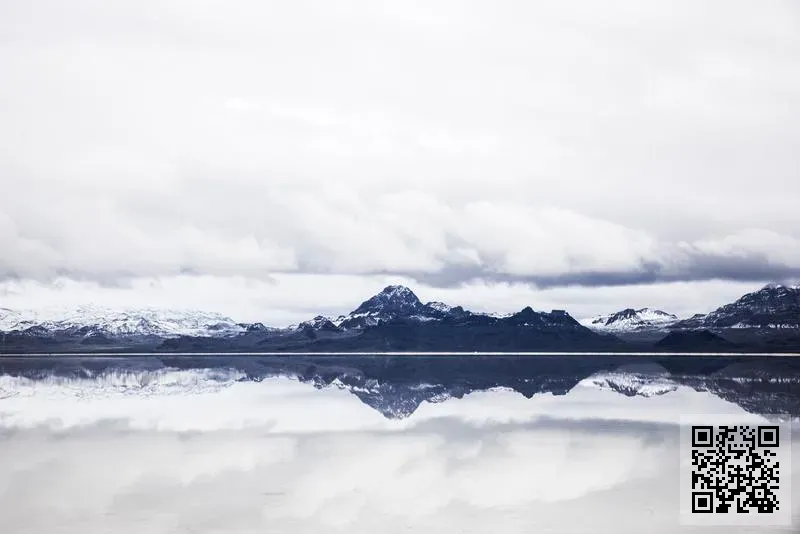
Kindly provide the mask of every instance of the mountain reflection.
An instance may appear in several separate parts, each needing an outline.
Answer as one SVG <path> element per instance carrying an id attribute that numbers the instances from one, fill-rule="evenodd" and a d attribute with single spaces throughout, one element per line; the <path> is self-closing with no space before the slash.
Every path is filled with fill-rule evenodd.
<path id="1" fill-rule="evenodd" d="M 36 381 L 103 380 L 111 387 L 140 388 L 159 381 L 167 371 L 203 370 L 204 378 L 213 382 L 248 381 L 259 382 L 271 377 L 291 377 L 320 389 L 332 387 L 348 391 L 389 419 L 403 419 L 414 413 L 422 403 L 438 403 L 475 392 L 499 389 L 512 390 L 528 398 L 538 394 L 565 395 L 579 385 L 614 391 L 622 395 L 645 397 L 663 395 L 682 387 L 709 393 L 737 405 L 750 413 L 800 415 L 800 358 L 744 356 L 719 357 L 697 356 L 665 356 L 653 358 L 621 355 L 571 356 L 319 356 L 250 356 L 205 356 L 99 357 L 72 356 L 0 358 L 0 374 Z"/>

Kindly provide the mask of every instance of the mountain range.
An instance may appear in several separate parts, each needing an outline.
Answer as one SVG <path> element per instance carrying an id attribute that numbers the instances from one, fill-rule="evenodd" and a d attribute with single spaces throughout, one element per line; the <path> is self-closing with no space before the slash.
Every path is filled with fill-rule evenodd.
<path id="1" fill-rule="evenodd" d="M 7 353 L 62 352 L 388 352 L 400 351 L 483 352 L 623 352 L 648 351 L 697 352 L 800 352 L 800 286 L 770 284 L 710 313 L 683 319 L 655 308 L 627 309 L 579 322 L 564 310 L 536 311 L 529 306 L 513 314 L 500 315 L 474 312 L 439 302 L 422 302 L 409 287 L 392 284 L 366 300 L 348 314 L 336 317 L 316 316 L 297 325 L 282 328 L 268 327 L 261 323 L 241 323 L 218 313 L 155 309 L 116 310 L 94 306 L 33 312 L 0 308 L 0 351 Z"/>

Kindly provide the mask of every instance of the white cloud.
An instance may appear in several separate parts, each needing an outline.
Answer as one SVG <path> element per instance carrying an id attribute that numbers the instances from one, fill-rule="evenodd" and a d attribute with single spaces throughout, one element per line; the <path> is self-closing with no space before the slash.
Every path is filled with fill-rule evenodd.
<path id="1" fill-rule="evenodd" d="M 505 1 L 491 7 L 445 1 L 423 6 L 355 1 L 331 5 L 321 2 L 241 2 L 235 10 L 216 2 L 60 2 L 36 0 L 5 2 L 0 9 L 0 64 L 5 76 L 0 92 L 0 143 L 7 148 L 0 156 L 0 276 L 49 282 L 61 276 L 110 284 L 130 278 L 170 278 L 187 272 L 227 279 L 241 277 L 265 280 L 278 273 L 393 274 L 440 286 L 477 278 L 546 284 L 639 282 L 720 279 L 752 281 L 798 275 L 796 181 L 800 76 L 793 66 L 800 41 L 793 4 L 773 3 L 754 14 L 747 2 L 677 3 L 666 9 L 633 1 L 548 7 Z"/>

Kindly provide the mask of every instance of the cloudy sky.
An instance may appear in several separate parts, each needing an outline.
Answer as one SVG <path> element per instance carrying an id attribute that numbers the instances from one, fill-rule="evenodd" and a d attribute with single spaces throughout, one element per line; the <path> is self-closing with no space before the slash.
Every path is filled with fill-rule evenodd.
<path id="1" fill-rule="evenodd" d="M 668 5 L 640 0 L 546 4 L 518 0 L 395 2 L 379 0 L 299 1 L 129 0 L 1 0 L 0 11 L 0 306 L 25 307 L 85 303 L 211 308 L 247 320 L 289 323 L 319 312 L 343 313 L 388 283 L 407 283 L 425 300 L 440 299 L 477 309 L 564 308 L 580 317 L 630 306 L 657 306 L 682 315 L 709 310 L 767 282 L 798 280 L 800 269 L 800 8 L 793 0 L 768 2 L 676 0 Z"/>

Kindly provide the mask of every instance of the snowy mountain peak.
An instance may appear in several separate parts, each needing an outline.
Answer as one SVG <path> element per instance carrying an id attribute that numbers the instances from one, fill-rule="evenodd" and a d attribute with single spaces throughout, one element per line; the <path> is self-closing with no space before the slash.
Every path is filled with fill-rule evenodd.
<path id="1" fill-rule="evenodd" d="M 454 307 L 438 301 L 434 301 L 423 304 L 410 288 L 400 285 L 390 285 L 364 302 L 349 314 L 345 316 L 341 316 L 331 321 L 332 325 L 341 330 L 358 330 L 374 326 L 397 319 L 404 319 L 422 322 L 457 317 L 463 317 L 470 314 L 459 306 Z M 312 320 L 301 324 L 300 326 L 310 326 L 316 330 L 323 328 L 323 322 Z"/>
<path id="2" fill-rule="evenodd" d="M 767 291 L 785 288 L 785 286 L 781 284 L 772 282 L 765 285 L 761 288 L 762 291 L 765 290 Z"/>
<path id="3" fill-rule="evenodd" d="M 94 305 L 81 305 L 71 308 L 54 308 L 34 310 L 0 310 L 0 331 L 26 330 L 35 327 L 47 332 L 81 332 L 118 337 L 145 336 L 171 337 L 184 335 L 191 336 L 214 336 L 239 333 L 245 329 L 228 317 L 218 313 L 193 310 L 183 310 L 152 308 L 124 308 L 118 309 Z"/>
<path id="4" fill-rule="evenodd" d="M 391 295 L 413 295 L 413 291 L 406 286 L 400 285 L 389 285 L 384 288 L 380 293 Z"/>
<path id="5" fill-rule="evenodd" d="M 745 295 L 733 302 L 720 307 L 703 317 L 680 322 L 676 326 L 683 328 L 794 328 L 800 327 L 800 287 L 789 287 L 781 284 L 774 283 L 766 285 L 757 291 Z"/>
<path id="6" fill-rule="evenodd" d="M 349 314 L 332 320 L 326 317 L 320 316 L 300 324 L 299 328 L 311 328 L 315 330 L 357 330 L 377 325 L 398 317 L 410 317 L 419 316 L 423 318 L 427 315 L 426 312 L 441 313 L 424 305 L 409 288 L 401 285 L 389 285 L 375 295 L 363 302 Z"/>
<path id="7" fill-rule="evenodd" d="M 663 311 L 658 309 L 654 309 L 645 307 L 639 309 L 635 311 L 642 319 L 652 321 L 656 321 L 660 320 L 666 322 L 675 321 L 678 319 L 677 315 L 669 313 Z"/>
<path id="8" fill-rule="evenodd" d="M 431 309 L 439 312 L 446 313 L 452 311 L 453 307 L 441 302 L 435 301 L 431 301 L 433 302 L 428 302 L 425 306 Z"/>
<path id="9" fill-rule="evenodd" d="M 416 295 L 409 288 L 399 285 L 389 285 L 380 292 L 364 302 L 351 313 L 354 314 L 412 314 L 420 310 L 424 306 Z"/>
<path id="10" fill-rule="evenodd" d="M 330 319 L 324 316 L 318 315 L 311 320 L 300 323 L 299 328 L 303 329 L 308 328 L 316 330 L 339 330 L 338 326 Z"/>
<path id="11" fill-rule="evenodd" d="M 760 294 L 765 295 L 771 295 L 789 293 L 794 293 L 800 290 L 800 284 L 789 285 L 778 283 L 769 283 L 764 286 L 759 290 L 749 294 L 754 295 Z"/>
<path id="12" fill-rule="evenodd" d="M 612 314 L 597 316 L 582 322 L 584 325 L 597 330 L 616 331 L 630 331 L 652 329 L 661 329 L 667 327 L 678 320 L 678 316 L 657 309 L 645 308 L 638 309 L 627 308 Z"/>
<path id="13" fill-rule="evenodd" d="M 637 317 L 637 312 L 632 308 L 627 308 L 611 315 L 606 322 L 607 325 L 616 321 Z"/>

